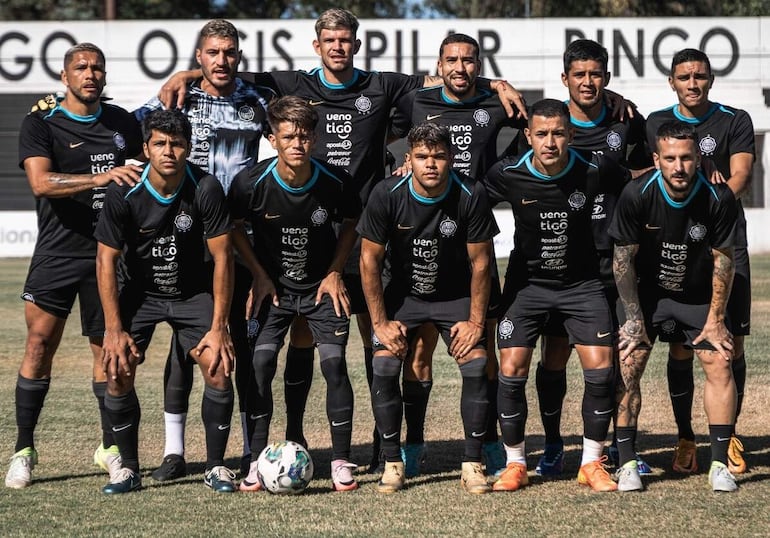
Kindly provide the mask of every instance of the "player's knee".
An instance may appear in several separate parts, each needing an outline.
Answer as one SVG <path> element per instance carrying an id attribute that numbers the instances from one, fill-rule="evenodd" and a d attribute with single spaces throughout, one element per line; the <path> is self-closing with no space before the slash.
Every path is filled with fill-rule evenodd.
<path id="1" fill-rule="evenodd" d="M 231 385 L 228 387 L 218 387 L 207 383 L 204 387 L 204 397 L 216 404 L 228 406 L 234 403 L 234 393 Z"/>
<path id="2" fill-rule="evenodd" d="M 585 391 L 594 397 L 601 398 L 606 398 L 615 394 L 615 378 L 614 367 L 605 368 L 589 369 L 583 370 L 583 374 L 585 383 Z"/>
<path id="3" fill-rule="evenodd" d="M 383 377 L 394 377 L 399 375 L 402 365 L 402 361 L 396 357 L 391 355 L 375 355 L 372 363 L 374 376 Z"/>
<path id="4" fill-rule="evenodd" d="M 320 361 L 320 366 L 322 373 L 328 384 L 335 386 L 343 382 L 347 377 L 347 369 L 344 354 L 344 346 L 336 344 L 321 344 L 318 346 Z"/>
<path id="5" fill-rule="evenodd" d="M 471 377 L 486 377 L 487 359 L 486 355 L 481 355 L 472 358 L 459 366 L 460 371 L 462 378 Z"/>

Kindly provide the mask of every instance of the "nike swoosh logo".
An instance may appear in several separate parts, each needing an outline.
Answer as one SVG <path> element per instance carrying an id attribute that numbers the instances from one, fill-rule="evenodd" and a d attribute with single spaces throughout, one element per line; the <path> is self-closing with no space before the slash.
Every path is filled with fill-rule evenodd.
<path id="1" fill-rule="evenodd" d="M 151 233 L 155 231 L 155 229 L 148 229 L 140 228 L 139 231 L 140 234 L 147 234 Z"/>
<path id="2" fill-rule="evenodd" d="M 503 413 L 499 416 L 503 419 L 509 419 L 517 417 L 522 413 L 510 414 L 512 415 L 507 415 Z"/>
<path id="3" fill-rule="evenodd" d="M 690 391 L 687 391 L 679 393 L 673 394 L 675 393 L 670 393 L 670 397 L 672 398 L 676 398 L 684 396 L 690 393 L 688 392 Z"/>
<path id="4" fill-rule="evenodd" d="M 610 332 L 603 333 L 601 332 L 597 332 L 597 337 L 600 338 L 605 338 L 605 337 L 610 335 L 612 333 Z"/>
<path id="5" fill-rule="evenodd" d="M 265 219 L 268 220 L 279 218 L 280 216 L 279 214 L 273 215 L 266 213 L 264 216 Z"/>
<path id="6" fill-rule="evenodd" d="M 522 198 L 521 202 L 523 206 L 524 205 L 529 205 L 537 202 L 538 201 L 537 199 L 529 200 Z"/>
<path id="7" fill-rule="evenodd" d="M 551 412 L 548 412 L 544 411 L 543 414 L 544 416 L 551 417 L 549 416 L 554 416 L 560 413 L 561 410 L 559 409 L 556 410 Z"/>
<path id="8" fill-rule="evenodd" d="M 621 438 L 623 439 L 618 438 L 617 441 L 618 443 L 625 442 L 631 441 L 630 440 L 631 438 L 629 437 L 625 438 Z"/>
<path id="9" fill-rule="evenodd" d="M 730 439 L 729 437 L 725 438 L 717 437 L 717 441 L 722 442 L 731 440 Z"/>
<path id="10" fill-rule="evenodd" d="M 285 385 L 290 386 L 296 386 L 305 383 L 305 380 L 300 380 L 298 381 L 285 381 Z"/>
<path id="11" fill-rule="evenodd" d="M 471 434 L 472 437 L 477 438 L 484 436 L 486 432 L 482 432 L 480 433 L 473 431 Z"/>
<path id="12" fill-rule="evenodd" d="M 251 420 L 258 420 L 262 418 L 264 418 L 268 416 L 268 413 L 264 413 L 266 414 L 256 415 L 250 415 Z"/>
<path id="13" fill-rule="evenodd" d="M 613 412 L 613 409 L 608 409 L 610 410 L 602 411 L 594 410 L 594 414 L 599 415 L 605 415 Z"/>
<path id="14" fill-rule="evenodd" d="M 394 437 L 399 433 L 397 432 L 393 432 L 388 434 L 383 434 L 383 438 L 386 439 L 390 439 Z"/>
<path id="15" fill-rule="evenodd" d="M 325 101 L 322 100 L 320 101 L 309 100 L 308 103 L 311 106 L 316 106 L 324 103 Z"/>
<path id="16" fill-rule="evenodd" d="M 331 423 L 332 427 L 336 427 L 341 426 L 347 424 L 351 422 L 350 420 L 343 421 L 341 422 L 337 422 L 333 420 Z"/>
<path id="17" fill-rule="evenodd" d="M 645 228 L 648 230 L 657 230 L 661 229 L 661 226 L 656 226 L 648 224 L 645 224 Z"/>
<path id="18" fill-rule="evenodd" d="M 70 149 L 74 149 L 79 147 L 83 145 L 85 143 L 82 141 L 78 143 L 69 143 L 69 145 Z"/>
<path id="19" fill-rule="evenodd" d="M 750 322 L 741 322 L 740 325 L 741 328 L 745 328 L 749 326 Z"/>
<path id="20" fill-rule="evenodd" d="M 230 425 L 228 424 L 222 424 L 218 425 L 218 430 L 222 431 L 226 430 L 230 428 Z"/>
<path id="21" fill-rule="evenodd" d="M 125 425 L 119 426 L 115 427 L 115 426 L 112 427 L 112 431 L 116 433 L 127 429 L 131 427 L 133 425 L 131 424 L 127 424 Z"/>
<path id="22" fill-rule="evenodd" d="M 334 333 L 335 336 L 342 336 L 346 334 L 347 334 L 348 331 L 346 330 L 335 330 Z"/>
<path id="23" fill-rule="evenodd" d="M 426 117 L 426 121 L 431 121 L 440 117 L 441 117 L 442 114 L 437 114 L 433 115 L 427 115 Z"/>
<path id="24" fill-rule="evenodd" d="M 414 226 L 410 226 L 399 224 L 397 224 L 397 229 L 402 230 L 409 230 L 414 228 Z"/>

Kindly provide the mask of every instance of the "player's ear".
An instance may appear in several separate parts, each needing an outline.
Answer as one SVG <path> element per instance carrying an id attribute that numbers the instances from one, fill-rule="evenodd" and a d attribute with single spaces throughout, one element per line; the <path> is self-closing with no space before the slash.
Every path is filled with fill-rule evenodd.
<path id="1" fill-rule="evenodd" d="M 655 168 L 659 170 L 660 168 L 660 160 L 659 155 L 658 153 L 654 151 L 652 154 Z"/>
<path id="2" fill-rule="evenodd" d="M 529 146 L 531 146 L 532 145 L 531 134 L 529 127 L 525 127 L 523 130 L 525 137 Z"/>
<path id="3" fill-rule="evenodd" d="M 277 149 L 276 146 L 276 138 L 274 134 L 271 133 L 267 135 L 267 138 L 271 145 L 273 149 Z"/>
<path id="4" fill-rule="evenodd" d="M 605 77 L 604 83 L 605 87 L 608 85 L 611 79 L 611 74 L 608 70 L 605 74 L 604 79 Z"/>
<path id="5" fill-rule="evenodd" d="M 674 85 L 674 81 L 672 76 L 669 76 L 668 78 L 668 82 L 670 87 L 672 91 L 676 91 L 676 89 Z"/>
<path id="6" fill-rule="evenodd" d="M 567 87 L 568 87 L 568 74 L 566 73 L 562 73 L 561 76 L 561 80 L 564 86 Z"/>
<path id="7" fill-rule="evenodd" d="M 709 84 L 708 88 L 711 89 L 713 85 L 715 78 L 714 74 L 712 73 L 710 73 L 709 78 Z"/>
<path id="8" fill-rule="evenodd" d="M 361 41 L 360 39 L 356 39 L 354 43 L 353 53 L 354 55 L 358 53 L 361 46 Z"/>
<path id="9" fill-rule="evenodd" d="M 241 63 L 242 59 L 242 50 L 238 50 L 237 55 L 237 60 L 236 67 Z"/>
<path id="10" fill-rule="evenodd" d="M 147 142 L 144 142 L 143 145 L 143 153 L 146 159 L 149 161 L 150 158 L 148 146 Z"/>
<path id="11" fill-rule="evenodd" d="M 317 40 L 319 39 L 314 39 L 312 44 L 315 52 L 319 57 L 321 55 L 320 46 L 320 42 Z"/>
<path id="12" fill-rule="evenodd" d="M 60 73 L 60 79 L 65 86 L 66 87 L 68 86 L 66 70 L 62 69 Z"/>
<path id="13" fill-rule="evenodd" d="M 198 65 L 200 66 L 202 65 L 201 60 L 201 55 L 202 53 L 200 48 L 196 48 L 195 53 L 195 58 Z"/>

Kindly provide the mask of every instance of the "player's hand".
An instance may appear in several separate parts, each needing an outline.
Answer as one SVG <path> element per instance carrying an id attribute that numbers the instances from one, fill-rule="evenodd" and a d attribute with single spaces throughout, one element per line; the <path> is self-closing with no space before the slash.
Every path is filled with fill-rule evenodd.
<path id="1" fill-rule="evenodd" d="M 519 119 L 527 119 L 526 102 L 523 95 L 505 80 L 493 80 L 490 85 L 497 93 L 502 105 L 505 110 L 508 117 L 511 118 L 515 117 Z"/>
<path id="2" fill-rule="evenodd" d="M 469 321 L 460 321 L 453 325 L 450 330 L 451 342 L 449 348 L 449 353 L 457 360 L 461 360 L 466 357 L 469 352 L 476 347 L 485 330 L 483 325 L 474 323 Z"/>
<path id="3" fill-rule="evenodd" d="M 336 271 L 332 271 L 320 282 L 315 299 L 316 306 L 320 303 L 324 294 L 328 294 L 332 300 L 335 312 L 338 317 L 342 317 L 342 312 L 348 319 L 350 316 L 350 299 L 345 286 L 341 273 Z"/>
<path id="4" fill-rule="evenodd" d="M 274 306 L 279 306 L 279 300 L 277 292 L 272 280 L 269 277 L 265 276 L 261 278 L 254 278 L 252 282 L 252 286 L 247 300 L 245 318 L 248 319 L 255 316 L 261 307 L 264 301 L 269 298 Z"/>
<path id="5" fill-rule="evenodd" d="M 715 349 L 724 359 L 728 361 L 732 360 L 733 356 L 734 345 L 733 336 L 727 328 L 724 323 L 707 319 L 707 320 L 700 334 L 693 341 L 693 346 L 705 341 L 711 344 Z"/>
<path id="6" fill-rule="evenodd" d="M 620 360 L 624 361 L 630 358 L 633 359 L 632 354 L 638 348 L 643 345 L 648 347 L 651 345 L 645 329 L 643 320 L 627 320 L 619 331 L 619 337 L 618 348 L 620 351 Z"/>
<path id="7" fill-rule="evenodd" d="M 621 95 L 605 88 L 604 91 L 606 105 L 608 106 L 612 118 L 622 121 L 628 116 L 629 119 L 635 117 L 636 106 L 632 101 L 627 100 Z"/>
<path id="8" fill-rule="evenodd" d="M 223 368 L 224 376 L 229 377 L 233 369 L 235 353 L 234 348 L 229 332 L 224 329 L 215 329 L 211 328 L 203 337 L 191 353 L 196 360 L 200 360 L 204 350 L 209 349 L 212 353 L 212 359 L 208 366 L 207 371 L 212 378 L 216 375 L 217 370 L 221 364 Z"/>
<path id="9" fill-rule="evenodd" d="M 166 109 L 183 108 L 187 90 L 187 84 L 195 79 L 187 71 L 180 71 L 171 76 L 163 85 L 158 93 L 158 97 L 163 105 Z"/>
<path id="10" fill-rule="evenodd" d="M 406 336 L 407 332 L 406 326 L 399 321 L 392 320 L 387 321 L 374 325 L 374 331 L 375 335 L 382 345 L 396 357 L 403 360 L 406 356 L 408 348 Z"/>
<path id="11" fill-rule="evenodd" d="M 93 176 L 94 183 L 98 186 L 107 186 L 110 182 L 114 182 L 121 186 L 125 185 L 132 186 L 136 185 L 141 179 L 143 168 L 137 165 L 129 164 L 127 165 L 115 167 L 108 171 Z"/>
<path id="12" fill-rule="evenodd" d="M 102 362 L 103 370 L 108 378 L 115 380 L 122 376 L 127 377 L 131 376 L 134 367 L 139 361 L 141 357 L 141 353 L 134 341 L 128 333 L 122 330 L 115 330 L 105 331 L 102 346 Z"/>
<path id="13" fill-rule="evenodd" d="M 409 162 L 404 162 L 403 164 L 394 170 L 392 175 L 402 177 L 410 173 L 411 171 L 411 163 Z"/>

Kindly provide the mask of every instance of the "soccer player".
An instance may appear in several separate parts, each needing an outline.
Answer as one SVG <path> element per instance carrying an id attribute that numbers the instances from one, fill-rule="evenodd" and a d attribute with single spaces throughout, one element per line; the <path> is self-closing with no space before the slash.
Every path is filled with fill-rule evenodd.
<path id="1" fill-rule="evenodd" d="M 727 303 L 734 274 L 733 247 L 738 208 L 732 191 L 724 184 L 711 185 L 700 170 L 699 137 L 692 125 L 678 121 L 662 123 L 657 132 L 654 158 L 657 171 L 650 172 L 626 187 L 619 199 L 610 232 L 615 241 L 613 267 L 625 316 L 620 332 L 622 395 L 618 405 L 616 432 L 621 467 L 617 470 L 618 488 L 623 492 L 643 489 L 634 455 L 637 421 L 641 405 L 640 381 L 656 337 L 677 327 L 685 335 L 683 345 L 695 351 L 705 371 L 704 405 L 709 424 L 712 454 L 709 481 L 714 491 L 734 491 L 738 487 L 727 466 L 727 452 L 733 429 L 736 406 L 736 390 L 731 368 L 734 345 L 733 337 L 725 323 Z"/>
<path id="2" fill-rule="evenodd" d="M 273 89 L 279 95 L 299 95 L 318 111 L 317 139 L 313 155 L 319 161 L 344 168 L 354 179 L 363 207 L 374 185 L 384 177 L 385 151 L 390 112 L 402 97 L 414 89 L 443 83 L 440 76 L 411 76 L 389 72 L 368 72 L 354 67 L 354 57 L 362 43 L 357 37 L 359 22 L 351 12 L 341 8 L 332 8 L 323 12 L 316 21 L 313 47 L 321 62 L 321 66 L 310 71 L 276 71 L 265 73 L 240 73 L 242 77 Z M 305 323 L 295 323 L 291 332 L 284 377 L 284 389 L 287 406 L 287 438 L 307 446 L 301 426 L 305 404 L 312 380 L 313 366 L 312 339 Z M 351 312 L 357 315 L 368 379 L 371 380 L 371 326 L 360 282 L 357 245 L 351 255 L 344 275 L 348 292 L 351 298 Z M 197 70 L 175 74 L 163 87 L 160 98 L 168 105 L 175 101 L 181 103 L 187 82 L 201 75 Z M 519 112 L 525 109 L 521 96 L 505 80 L 489 81 L 509 115 L 513 115 L 512 103 Z M 376 468 L 379 463 L 378 434 L 373 432 L 374 445 L 371 464 Z"/>
<path id="3" fill-rule="evenodd" d="M 655 135 L 661 124 L 675 119 L 695 126 L 700 137 L 698 144 L 701 155 L 716 168 L 709 179 L 713 182 L 726 182 L 738 200 L 738 223 L 735 247 L 735 275 L 727 308 L 731 320 L 735 346 L 731 365 L 738 394 L 736 420 L 742 406 L 746 374 L 744 339 L 750 332 L 751 299 L 750 270 L 746 232 L 746 221 L 740 199 L 748 188 L 755 156 L 754 131 L 750 117 L 745 111 L 710 101 L 709 93 L 714 81 L 708 56 L 697 49 L 685 49 L 674 54 L 668 83 L 677 94 L 678 104 L 653 113 L 648 117 L 647 132 L 649 143 L 653 145 Z M 691 422 L 691 412 L 694 390 L 692 351 L 683 348 L 676 335 L 661 334 L 661 341 L 674 340 L 669 349 L 668 373 L 669 391 L 678 431 L 678 440 L 673 459 L 673 470 L 682 473 L 691 473 L 697 470 L 695 436 Z M 746 472 L 742 443 L 733 431 L 728 452 L 728 468 L 734 475 Z"/>
<path id="4" fill-rule="evenodd" d="M 159 110 L 148 115 L 143 122 L 144 155 L 149 160 L 136 187 L 114 185 L 108 191 L 95 235 L 98 241 L 97 280 L 105 318 L 104 369 L 109 378 L 105 404 L 124 466 L 101 491 L 107 494 L 122 494 L 141 488 L 138 446 L 140 407 L 134 385 L 136 368 L 142 361 L 156 325 L 165 321 L 171 326 L 182 350 L 199 364 L 205 382 L 201 412 L 206 435 L 207 457 L 203 483 L 217 492 L 235 492 L 234 474 L 224 466 L 224 455 L 228 438 L 234 398 L 230 374 L 233 368 L 233 349 L 227 326 L 233 279 L 233 260 L 229 217 L 223 189 L 217 179 L 185 161 L 190 152 L 191 124 L 180 111 Z M 119 290 L 116 267 L 121 256 L 125 265 L 124 286 Z M 210 253 L 214 263 L 212 284 L 207 281 L 205 250 Z"/>
<path id="5" fill-rule="evenodd" d="M 497 159 L 497 139 L 504 127 L 523 129 L 526 125 L 525 118 L 509 117 L 495 92 L 477 84 L 481 66 L 478 41 L 465 34 L 451 34 L 442 41 L 437 62 L 437 72 L 444 84 L 412 91 L 400 101 L 393 123 L 394 135 L 402 137 L 410 127 L 427 120 L 449 128 L 453 154 L 452 167 L 454 171 L 479 179 Z M 414 355 L 407 358 L 403 382 L 404 415 L 407 427 L 405 444 L 402 450 L 407 478 L 418 476 L 425 455 L 424 426 L 427 406 L 432 384 L 431 362 L 438 335 L 431 323 L 419 330 L 413 347 Z M 494 332 L 497 316 L 495 306 L 500 304 L 500 286 L 495 259 L 491 263 L 492 281 L 490 298 L 491 310 L 487 314 L 489 417 L 483 449 L 487 475 L 493 475 L 505 466 L 505 457 L 498 439 L 496 404 L 498 365 L 494 345 Z"/>
<path id="6" fill-rule="evenodd" d="M 275 95 L 272 91 L 235 77 L 241 57 L 238 32 L 234 25 L 226 20 L 216 19 L 206 23 L 200 30 L 195 54 L 202 76 L 190 83 L 181 109 L 193 126 L 189 160 L 220 180 L 226 195 L 236 174 L 251 163 L 258 160 L 259 143 L 265 129 L 267 102 Z M 179 478 L 186 474 L 186 463 L 184 457 L 184 435 L 190 392 L 193 386 L 193 364 L 173 341 L 167 362 L 164 379 L 164 415 L 166 440 L 162 464 L 151 474 L 155 480 L 164 481 Z M 231 337 L 236 351 L 236 359 L 242 366 L 235 371 L 244 443 L 242 473 L 247 472 L 250 459 L 249 442 L 253 421 L 246 412 L 247 384 L 250 378 L 251 355 L 247 339 L 245 305 L 251 283 L 251 274 L 236 257 L 234 295 L 229 316 Z M 163 106 L 160 99 L 155 97 L 133 112 L 139 120 Z"/>
<path id="7" fill-rule="evenodd" d="M 462 377 L 461 413 L 465 435 L 461 483 L 469 493 L 480 494 L 490 492 L 481 463 L 482 442 L 485 435 L 488 399 L 487 394 L 485 320 L 489 298 L 492 239 L 498 231 L 482 185 L 452 170 L 452 146 L 448 129 L 426 121 L 409 131 L 407 161 L 412 171 L 404 177 L 393 177 L 375 186 L 358 228 L 362 237 L 361 268 L 364 290 L 372 320 L 375 350 L 371 390 L 372 406 L 385 460 L 385 468 L 378 486 L 379 492 L 392 493 L 404 487 L 404 466 L 399 449 L 403 402 L 398 385 L 402 364 L 419 326 L 427 322 L 433 323 L 440 332 L 450 354 L 457 361 Z M 391 265 L 391 282 L 383 289 L 381 273 L 387 246 Z"/>
<path id="8" fill-rule="evenodd" d="M 570 42 L 563 55 L 562 81 L 569 93 L 568 105 L 574 134 L 570 147 L 587 153 L 598 153 L 628 169 L 635 177 L 652 166 L 647 150 L 644 117 L 635 109 L 633 116 L 627 114 L 621 119 L 615 116 L 606 103 L 606 88 L 610 79 L 607 50 L 600 44 L 591 40 L 582 39 Z M 571 351 L 562 320 L 554 317 L 547 324 L 541 348 L 541 357 L 536 370 L 536 385 L 545 437 L 544 453 L 539 460 L 535 470 L 538 475 L 555 476 L 563 472 L 564 454 L 560 426 L 563 401 L 567 390 L 566 367 Z M 607 234 L 607 230 L 614 206 L 609 198 L 596 203 L 593 217 L 594 233 L 600 260 L 601 279 L 613 314 L 617 296 L 612 269 L 612 243 Z M 644 460 L 638 459 L 641 473 L 648 474 L 652 471 Z M 610 448 L 611 459 L 617 460 L 616 450 Z"/>
<path id="9" fill-rule="evenodd" d="M 249 473 L 240 484 L 241 491 L 256 491 L 261 488 L 257 475 L 257 457 L 267 444 L 273 409 L 272 382 L 276 371 L 278 354 L 293 320 L 298 316 L 305 316 L 313 336 L 313 344 L 318 348 L 321 370 L 327 383 L 326 406 L 332 443 L 331 475 L 334 489 L 341 492 L 359 487 L 352 474 L 355 464 L 350 463 L 353 410 L 353 393 L 345 361 L 345 351 L 349 330 L 350 301 L 342 277 L 342 271 L 356 238 L 355 226 L 361 209 L 357 193 L 347 173 L 335 167 L 328 167 L 311 158 L 316 138 L 317 111 L 304 100 L 295 96 L 286 96 L 272 102 L 267 111 L 271 131 L 269 139 L 278 157 L 261 162 L 237 175 L 229 196 L 234 225 L 235 245 L 254 277 L 247 312 L 260 311 L 257 317 L 260 325 L 253 350 L 254 394 L 256 422 L 251 442 L 252 459 Z M 247 221 L 254 231 L 254 246 L 250 244 L 244 230 Z"/>
<path id="10" fill-rule="evenodd" d="M 498 397 L 498 414 L 507 456 L 507 466 L 493 487 L 497 491 L 513 491 L 528 484 L 524 436 L 527 413 L 525 388 L 534 347 L 548 318 L 553 315 L 561 318 L 581 361 L 585 383 L 583 402 L 583 454 L 577 482 L 598 491 L 614 491 L 616 486 L 602 466 L 603 446 L 614 409 L 613 321 L 599 278 L 599 269 L 592 229 L 592 217 L 598 198 L 615 195 L 624 185 L 625 172 L 612 161 L 597 155 L 589 163 L 567 145 L 573 140 L 568 105 L 552 99 L 544 99 L 533 105 L 529 112 L 529 127 L 524 131 L 532 150 L 519 157 L 505 159 L 488 171 L 485 183 L 492 203 L 507 202 L 511 204 L 515 222 L 514 247 L 507 271 L 504 297 L 510 305 L 498 325 L 498 346 L 501 352 Z"/>
<path id="11" fill-rule="evenodd" d="M 36 199 L 38 222 L 38 237 L 21 298 L 25 301 L 25 317 L 28 329 L 25 350 L 16 385 L 16 405 L 17 435 L 15 451 L 8 468 L 5 485 L 11 488 L 23 488 L 31 485 L 31 472 L 39 459 L 34 440 L 34 431 L 50 385 L 53 358 L 60 342 L 66 321 L 77 295 L 80 304 L 82 334 L 87 336 L 93 357 L 93 391 L 99 403 L 102 428 L 102 442 L 94 455 L 94 462 L 112 475 L 122 467 L 104 407 L 106 380 L 101 367 L 102 344 L 104 321 L 97 291 L 95 267 L 96 242 L 93 233 L 108 183 L 132 185 L 139 179 L 139 167 L 125 164 L 125 159 L 141 152 L 141 136 L 138 124 L 130 114 L 121 108 L 101 102 L 100 98 L 106 82 L 105 57 L 101 49 L 91 43 L 80 43 L 65 53 L 61 79 L 66 89 L 65 97 L 50 110 L 31 113 L 23 120 L 19 140 L 19 158 Z"/>

